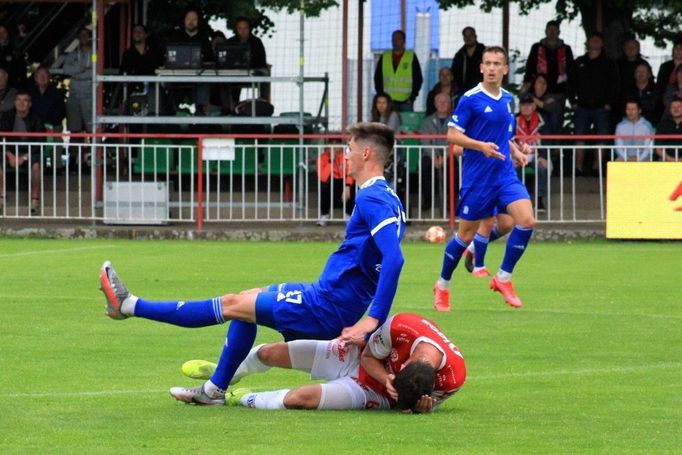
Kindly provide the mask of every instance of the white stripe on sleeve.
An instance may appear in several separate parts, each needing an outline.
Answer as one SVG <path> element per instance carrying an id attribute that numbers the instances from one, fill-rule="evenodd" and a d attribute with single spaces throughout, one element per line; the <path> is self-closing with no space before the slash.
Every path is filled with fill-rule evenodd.
<path id="1" fill-rule="evenodd" d="M 371 230 L 371 235 L 373 236 L 386 225 L 394 223 L 398 223 L 398 218 L 396 217 L 392 217 L 384 220 Z"/>

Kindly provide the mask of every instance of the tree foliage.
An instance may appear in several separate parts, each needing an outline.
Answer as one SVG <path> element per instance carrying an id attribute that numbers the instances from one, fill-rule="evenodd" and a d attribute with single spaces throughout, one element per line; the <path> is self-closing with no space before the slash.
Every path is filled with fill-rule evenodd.
<path id="1" fill-rule="evenodd" d="M 625 35 L 632 34 L 641 38 L 652 37 L 657 45 L 663 47 L 679 37 L 682 32 L 682 0 L 601 0 L 603 23 L 603 29 L 607 43 L 612 42 L 622 42 Z M 586 35 L 597 31 L 597 0 L 555 0 L 556 20 L 573 19 L 580 16 Z M 439 0 L 440 7 L 445 10 L 455 7 L 478 5 L 483 11 L 488 12 L 495 8 L 501 8 L 506 0 Z M 552 2 L 554 0 L 507 0 L 518 5 L 520 14 L 524 15 L 544 4 Z"/>

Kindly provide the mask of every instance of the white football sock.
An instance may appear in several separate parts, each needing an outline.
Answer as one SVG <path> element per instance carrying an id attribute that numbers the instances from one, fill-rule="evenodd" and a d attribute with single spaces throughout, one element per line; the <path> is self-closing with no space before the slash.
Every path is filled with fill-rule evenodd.
<path id="1" fill-rule="evenodd" d="M 235 372 L 231 384 L 235 383 L 245 376 L 255 373 L 265 372 L 271 368 L 260 361 L 257 354 L 258 350 L 265 344 L 260 344 L 251 349 L 244 360 L 239 366 Z"/>
<path id="2" fill-rule="evenodd" d="M 248 393 L 242 396 L 239 401 L 242 406 L 250 407 L 258 409 L 275 410 L 286 409 L 284 405 L 284 398 L 290 389 L 277 390 L 277 391 L 253 393 Z"/>
<path id="3" fill-rule="evenodd" d="M 502 282 L 505 282 L 511 280 L 511 278 L 512 274 L 501 269 L 500 269 L 497 274 L 498 279 Z"/>
<path id="4" fill-rule="evenodd" d="M 471 253 L 475 253 L 475 246 L 473 242 L 472 242 L 467 246 L 467 250 Z"/>
<path id="5" fill-rule="evenodd" d="M 127 316 L 134 316 L 135 306 L 139 298 L 131 294 L 122 302 L 120 309 L 121 313 Z"/>
<path id="6" fill-rule="evenodd" d="M 446 280 L 442 278 L 439 278 L 437 282 L 437 286 L 442 289 L 449 289 L 450 285 L 450 280 Z"/>
<path id="7" fill-rule="evenodd" d="M 221 389 L 209 380 L 203 386 L 204 391 L 209 397 L 214 398 L 225 398 L 225 390 Z"/>
<path id="8" fill-rule="evenodd" d="M 473 269 L 473 272 L 476 272 L 482 270 L 487 268 L 485 266 L 481 267 L 476 267 L 476 265 Z"/>

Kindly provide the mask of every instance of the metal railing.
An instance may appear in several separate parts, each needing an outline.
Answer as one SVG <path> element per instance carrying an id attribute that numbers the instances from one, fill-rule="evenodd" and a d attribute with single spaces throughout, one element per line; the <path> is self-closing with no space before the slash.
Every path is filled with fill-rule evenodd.
<path id="1" fill-rule="evenodd" d="M 78 219 L 111 224 L 139 224 L 196 223 L 201 230 L 203 223 L 296 221 L 303 222 L 342 222 L 352 208 L 352 200 L 343 199 L 348 182 L 343 157 L 344 137 L 329 135 L 206 136 L 194 135 L 74 135 L 60 134 L 32 135 L 30 142 L 17 141 L 15 136 L 27 133 L 7 133 L 2 140 L 3 150 L 27 156 L 27 162 L 12 168 L 7 152 L 1 159 L 4 190 L 0 189 L 3 218 Z M 564 145 L 543 145 L 533 150 L 533 162 L 537 164 L 540 150 L 548 155 L 547 184 L 541 201 L 542 169 L 528 167 L 518 172 L 532 196 L 538 222 L 601 222 L 605 220 L 605 162 L 617 158 L 614 145 Z M 461 157 L 453 156 L 448 146 L 421 144 L 434 136 L 402 135 L 396 145 L 394 158 L 386 173 L 402 200 L 409 220 L 439 223 L 450 222 L 452 210 L 461 178 Z M 597 167 L 593 178 L 578 177 L 575 171 L 575 150 L 579 147 L 595 156 Z M 682 161 L 682 149 L 671 146 L 655 147 Z M 320 179 L 319 162 L 329 163 L 328 180 Z M 27 172 L 36 165 L 39 173 Z"/>

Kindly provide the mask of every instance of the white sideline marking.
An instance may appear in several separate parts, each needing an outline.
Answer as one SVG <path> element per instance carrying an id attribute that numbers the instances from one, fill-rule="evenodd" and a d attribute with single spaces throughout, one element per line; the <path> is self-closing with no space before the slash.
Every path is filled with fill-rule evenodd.
<path id="1" fill-rule="evenodd" d="M 561 376 L 582 375 L 608 373 L 618 374 L 623 373 L 645 371 L 656 369 L 670 369 L 682 367 L 682 363 L 678 362 L 671 362 L 651 365 L 630 367 L 621 367 L 589 369 L 569 370 L 533 371 L 513 373 L 508 373 L 496 375 L 485 375 L 481 376 L 467 377 L 467 381 L 476 380 L 483 381 L 487 380 L 520 378 L 533 377 Z"/>
<path id="2" fill-rule="evenodd" d="M 682 362 L 672 362 L 650 365 L 631 367 L 598 368 L 594 369 L 538 371 L 533 371 L 514 373 L 495 375 L 471 376 L 466 379 L 469 381 L 483 381 L 490 380 L 556 376 L 586 375 L 593 374 L 618 374 L 631 372 L 646 371 L 657 369 L 678 369 L 682 366 Z M 168 389 L 141 389 L 139 390 L 86 391 L 78 392 L 57 392 L 35 393 L 22 393 L 0 394 L 0 398 L 33 398 L 86 397 L 103 397 L 121 395 L 154 394 L 168 393 Z"/>
<path id="3" fill-rule="evenodd" d="M 597 316 L 612 317 L 610 316 L 625 317 L 654 318 L 655 319 L 682 319 L 682 315 L 672 314 L 652 314 L 636 313 L 614 312 L 573 311 L 570 311 L 558 309 L 549 309 L 535 308 L 528 310 L 528 313 L 545 313 L 569 315 L 584 316 Z M 460 311 L 477 312 L 492 312 L 496 313 L 508 311 L 508 309 L 500 308 L 477 308 L 475 309 L 463 309 Z"/>
<path id="4" fill-rule="evenodd" d="M 41 254 L 60 253 L 68 253 L 76 251 L 93 250 L 105 248 L 114 248 L 116 245 L 101 245 L 103 246 L 89 247 L 72 248 L 64 249 L 46 250 L 36 251 L 29 251 L 12 253 L 0 254 L 0 258 L 9 257 L 13 257 L 33 255 Z"/>

